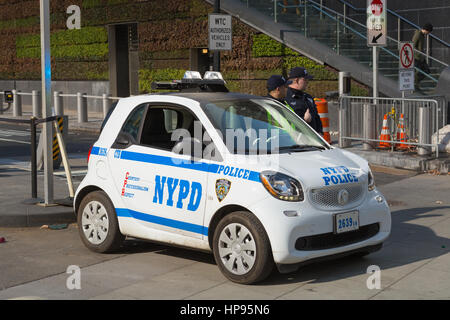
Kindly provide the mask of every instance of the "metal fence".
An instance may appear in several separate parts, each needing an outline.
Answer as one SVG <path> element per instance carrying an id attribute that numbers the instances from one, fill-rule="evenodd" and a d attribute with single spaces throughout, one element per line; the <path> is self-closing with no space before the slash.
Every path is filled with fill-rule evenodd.
<path id="1" fill-rule="evenodd" d="M 429 155 L 432 151 L 432 147 L 435 147 L 436 157 L 439 156 L 438 143 L 439 129 L 445 126 L 447 117 L 447 110 L 445 97 L 437 96 L 428 99 L 402 98 L 384 98 L 341 96 L 339 99 L 339 146 L 343 148 L 352 146 L 353 143 L 357 141 L 362 144 L 365 150 L 370 150 L 378 147 L 382 143 L 387 141 L 380 139 L 383 124 L 384 116 L 387 115 L 387 124 L 390 130 L 390 141 L 389 141 L 391 152 L 400 145 L 405 145 L 410 146 L 410 152 L 416 148 L 419 155 Z M 407 141 L 397 139 L 397 132 L 399 132 L 399 122 L 401 114 L 403 114 L 404 122 L 404 130 Z M 432 144 L 432 133 L 436 133 L 436 143 Z"/>
<path id="2" fill-rule="evenodd" d="M 118 100 L 122 97 L 113 97 L 107 94 L 104 94 L 100 96 L 88 95 L 84 93 L 66 94 L 56 91 L 53 94 L 53 104 L 55 115 L 62 116 L 64 115 L 64 108 L 63 97 L 70 97 L 76 99 L 78 121 L 79 123 L 88 122 L 88 99 L 102 99 L 103 115 L 105 117 L 111 106 L 112 100 Z M 31 96 L 33 117 L 42 118 L 42 99 L 40 91 L 34 90 L 31 92 L 22 92 L 18 90 L 12 90 L 13 98 L 12 109 L 14 117 L 22 116 L 22 96 Z M 0 114 L 4 111 L 11 109 L 11 104 L 5 109 L 3 109 L 3 98 L 4 92 L 0 92 Z"/>

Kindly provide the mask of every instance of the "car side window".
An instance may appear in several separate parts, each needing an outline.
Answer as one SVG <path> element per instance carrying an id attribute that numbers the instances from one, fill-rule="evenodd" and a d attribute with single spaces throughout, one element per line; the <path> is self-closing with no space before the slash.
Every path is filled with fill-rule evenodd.
<path id="1" fill-rule="evenodd" d="M 164 106 L 150 106 L 146 114 L 141 136 L 141 144 L 167 150 L 171 150 L 177 141 L 172 141 L 172 133 L 176 130 L 188 126 L 189 118 L 193 119 L 193 116 L 186 111 Z"/>
<path id="2" fill-rule="evenodd" d="M 134 140 L 134 141 L 138 141 L 138 136 L 141 123 L 144 113 L 146 106 L 147 105 L 142 105 L 138 107 L 131 113 L 126 121 L 123 126 L 121 132 L 129 134 Z"/>

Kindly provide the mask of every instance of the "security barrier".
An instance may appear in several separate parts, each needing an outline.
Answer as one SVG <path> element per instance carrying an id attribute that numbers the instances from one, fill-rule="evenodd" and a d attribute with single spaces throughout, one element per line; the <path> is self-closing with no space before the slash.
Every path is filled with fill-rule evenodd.
<path id="1" fill-rule="evenodd" d="M 400 98 L 384 98 L 341 96 L 339 100 L 339 147 L 343 148 L 352 146 L 355 142 L 362 143 L 365 150 L 377 148 L 381 145 L 386 146 L 386 137 L 381 137 L 383 126 L 383 119 L 386 114 L 390 137 L 389 144 L 391 152 L 395 149 L 400 150 L 397 146 L 409 146 L 408 151 L 416 151 L 420 155 L 426 155 L 432 152 L 431 147 L 435 148 L 437 158 L 439 155 L 438 144 L 431 144 L 431 135 L 436 132 L 439 136 L 439 131 L 446 123 L 446 102 L 444 97 L 434 97 L 430 99 Z M 403 139 L 397 139 L 397 132 L 400 138 L 400 122 L 401 114 L 403 114 Z"/>
<path id="2" fill-rule="evenodd" d="M 53 98 L 55 114 L 60 116 L 64 115 L 63 97 L 75 98 L 77 106 L 78 120 L 79 123 L 88 122 L 88 99 L 102 99 L 103 115 L 105 117 L 108 112 L 111 105 L 111 100 L 118 100 L 122 97 L 113 97 L 107 94 L 104 94 L 100 96 L 88 95 L 84 93 L 64 94 L 61 92 L 55 91 L 53 94 Z M 33 116 L 38 118 L 42 116 L 41 95 L 41 91 L 34 90 L 31 92 L 22 92 L 19 90 L 12 90 L 13 98 L 12 109 L 13 107 L 13 116 L 16 117 L 22 116 L 22 96 L 32 96 L 32 104 Z M 0 98 L 0 114 L 9 109 L 3 109 L 3 100 Z M 0 96 L 5 93 L 0 91 Z"/>
<path id="3" fill-rule="evenodd" d="M 329 128 L 330 124 L 329 123 L 328 108 L 328 104 L 326 100 L 325 99 L 315 98 L 314 100 L 322 123 L 324 138 L 328 143 L 331 143 L 331 138 Z"/>
<path id="4" fill-rule="evenodd" d="M 30 148 L 31 154 L 30 158 L 31 166 L 31 203 L 34 201 L 39 202 L 37 195 L 37 149 L 36 128 L 38 124 L 53 121 L 57 121 L 60 117 L 53 116 L 48 118 L 38 119 L 33 116 L 30 120 L 20 119 L 0 118 L 0 122 L 16 123 L 29 124 L 30 126 Z"/>

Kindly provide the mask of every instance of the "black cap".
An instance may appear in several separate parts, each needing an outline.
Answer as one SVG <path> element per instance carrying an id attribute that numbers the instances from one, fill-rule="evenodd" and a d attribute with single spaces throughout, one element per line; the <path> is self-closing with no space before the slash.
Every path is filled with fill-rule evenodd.
<path id="1" fill-rule="evenodd" d="M 274 90 L 277 88 L 282 86 L 286 84 L 286 82 L 285 78 L 279 75 L 273 75 L 268 79 L 267 84 L 267 88 L 269 92 Z"/>
<path id="2" fill-rule="evenodd" d="M 303 77 L 310 80 L 314 78 L 310 75 L 308 73 L 306 69 L 302 67 L 295 67 L 291 69 L 289 73 L 288 79 L 301 78 Z"/>
<path id="3" fill-rule="evenodd" d="M 421 28 L 423 29 L 429 31 L 427 32 L 431 32 L 433 31 L 433 27 L 432 24 L 428 23 L 427 23 Z"/>

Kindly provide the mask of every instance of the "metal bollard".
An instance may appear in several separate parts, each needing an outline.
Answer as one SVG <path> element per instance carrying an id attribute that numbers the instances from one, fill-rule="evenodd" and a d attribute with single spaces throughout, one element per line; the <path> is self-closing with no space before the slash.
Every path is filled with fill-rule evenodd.
<path id="1" fill-rule="evenodd" d="M 63 116 L 64 114 L 64 112 L 63 97 L 61 96 L 61 92 L 57 91 L 55 91 L 54 94 L 54 102 L 55 114 L 59 116 Z"/>
<path id="2" fill-rule="evenodd" d="M 37 118 L 41 118 L 42 116 L 42 108 L 41 106 L 42 104 L 40 91 L 36 90 L 32 90 L 32 102 L 33 116 Z"/>
<path id="3" fill-rule="evenodd" d="M 105 118 L 107 114 L 111 107 L 110 98 L 109 100 L 110 95 L 108 94 L 104 94 L 102 95 L 103 109 L 103 117 Z"/>
<path id="4" fill-rule="evenodd" d="M 13 117 L 22 116 L 22 102 L 20 94 L 19 96 L 20 90 L 12 90 L 14 100 L 13 101 Z"/>
<path id="5" fill-rule="evenodd" d="M 418 119 L 418 128 L 417 126 L 418 141 L 419 143 L 430 144 L 431 142 L 431 138 L 430 115 L 430 107 L 426 106 L 419 107 L 417 115 Z M 431 146 L 418 146 L 417 151 L 418 155 L 427 155 L 431 153 Z"/>
<path id="6" fill-rule="evenodd" d="M 349 100 L 347 99 L 342 99 L 340 100 L 339 111 L 339 147 L 342 148 L 349 147 L 351 144 L 350 140 L 346 139 L 342 139 L 343 136 L 348 137 L 350 133 L 349 127 L 350 123 L 349 114 Z"/>
<path id="7" fill-rule="evenodd" d="M 377 135 L 376 130 L 376 105 L 370 104 L 364 104 L 363 107 L 363 137 L 366 139 L 376 139 Z M 369 141 L 364 141 L 363 144 L 363 150 L 372 150 L 374 147 L 375 142 Z"/>
<path id="8" fill-rule="evenodd" d="M 0 114 L 3 114 L 3 96 L 4 95 L 0 94 Z"/>
<path id="9" fill-rule="evenodd" d="M 350 95 L 351 91 L 351 74 L 348 72 L 341 71 L 340 73 L 339 71 L 339 95 Z"/>
<path id="10" fill-rule="evenodd" d="M 419 125 L 418 132 L 419 130 L 418 139 L 418 143 L 431 144 L 430 118 L 430 108 L 427 106 L 421 106 L 418 113 L 419 119 Z M 426 155 L 431 154 L 431 146 L 421 146 L 419 145 L 417 149 L 418 155 Z"/>
<path id="11" fill-rule="evenodd" d="M 87 94 L 83 93 L 79 93 L 78 91 L 77 96 L 77 107 L 78 119 L 78 123 L 88 122 L 87 107 L 87 98 L 83 97 L 83 96 Z"/>

